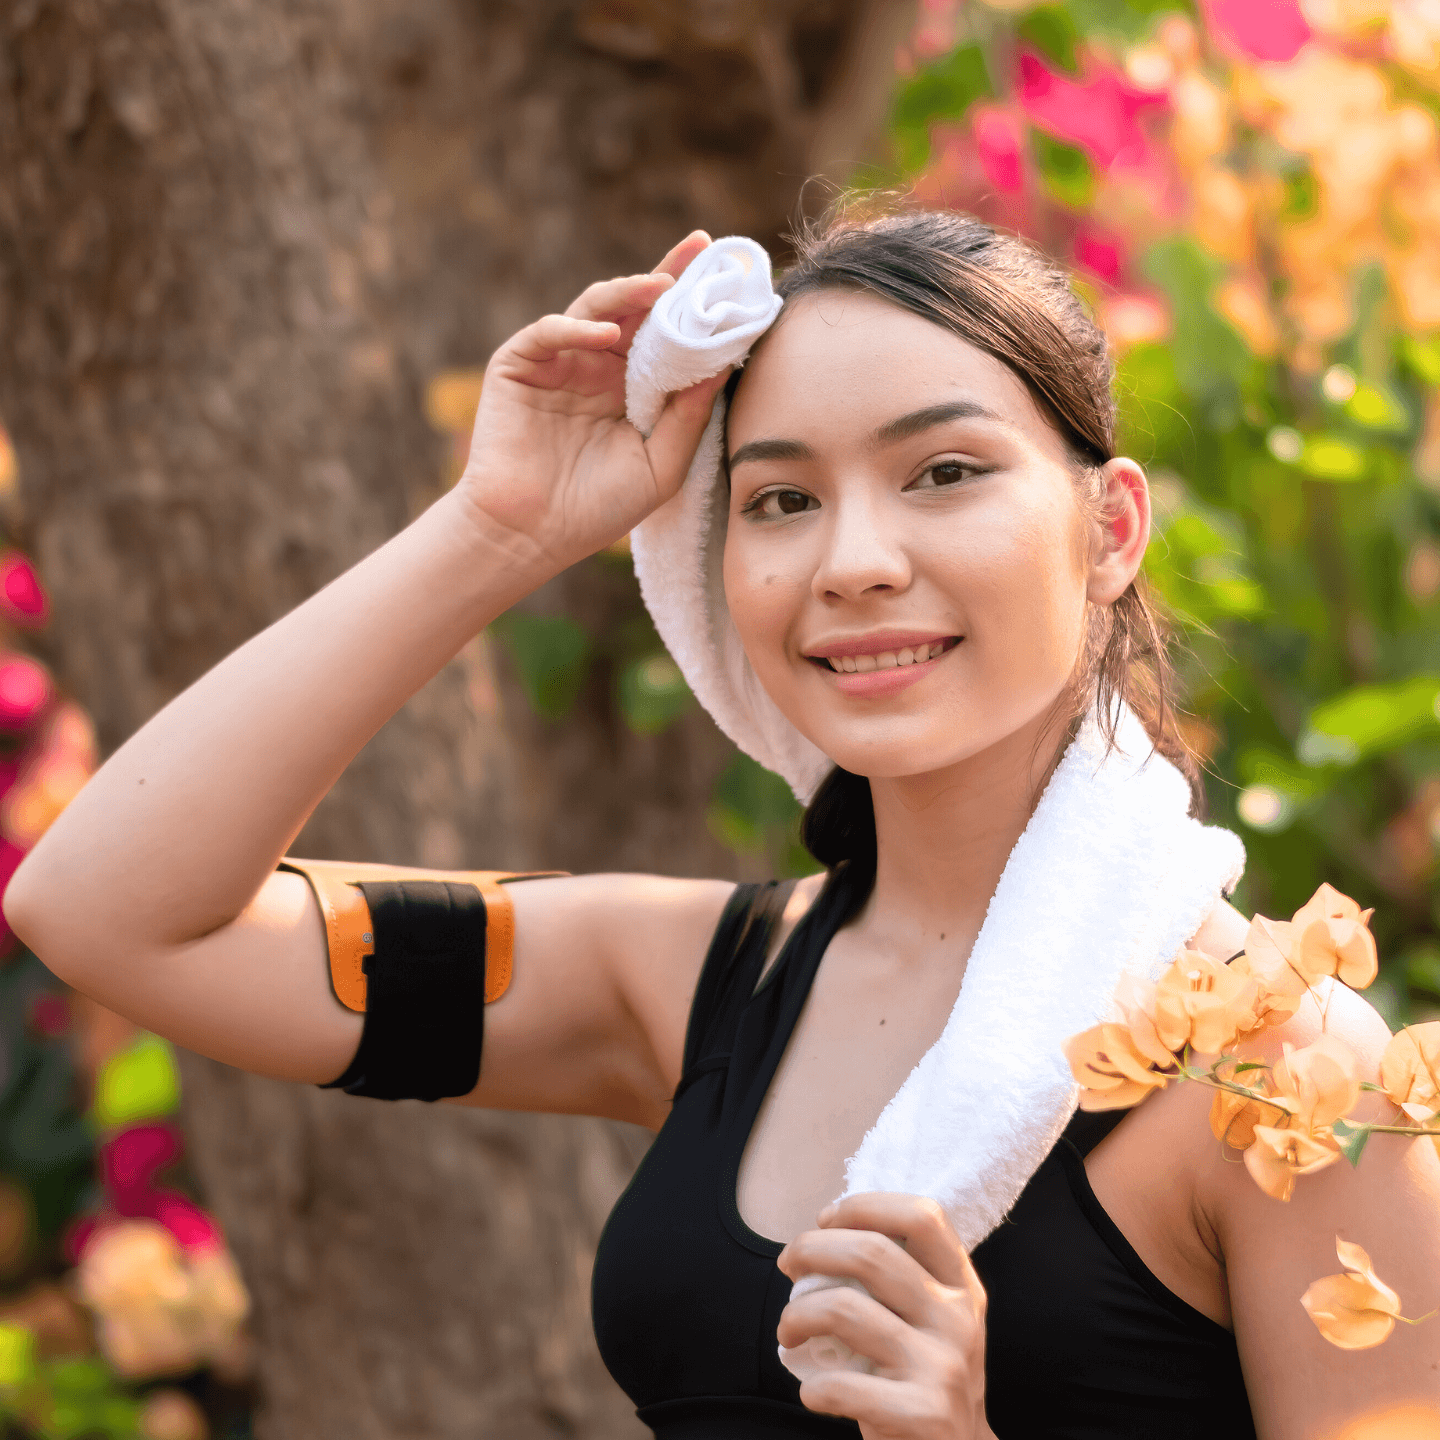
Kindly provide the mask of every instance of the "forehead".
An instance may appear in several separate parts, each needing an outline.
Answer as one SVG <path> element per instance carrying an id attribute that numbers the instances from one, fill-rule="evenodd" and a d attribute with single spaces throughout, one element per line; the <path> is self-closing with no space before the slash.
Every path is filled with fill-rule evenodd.
<path id="1" fill-rule="evenodd" d="M 868 293 L 828 290 L 804 295 L 787 304 L 777 324 L 762 338 L 743 371 L 733 399 L 728 424 L 729 449 L 759 438 L 801 438 L 810 443 L 847 440 L 909 411 L 957 399 L 973 400 L 993 412 L 1011 429 L 1058 458 L 1064 457 L 1064 441 L 1036 404 L 1027 387 L 1007 365 L 943 327 Z"/>

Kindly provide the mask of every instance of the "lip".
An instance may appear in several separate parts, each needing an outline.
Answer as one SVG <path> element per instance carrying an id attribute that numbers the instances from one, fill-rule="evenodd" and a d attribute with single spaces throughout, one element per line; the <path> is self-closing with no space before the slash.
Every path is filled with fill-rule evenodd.
<path id="1" fill-rule="evenodd" d="M 895 694 L 916 683 L 963 644 L 964 636 L 956 638 L 956 643 L 940 654 L 923 662 L 866 672 L 841 672 L 817 666 L 842 694 L 848 697 L 863 698 L 885 697 Z M 921 636 L 912 643 L 927 643 Z M 858 650 L 850 653 L 874 653 L 866 650 Z"/>
<path id="2" fill-rule="evenodd" d="M 810 648 L 802 652 L 809 658 L 842 658 L 863 655 L 871 655 L 908 648 L 923 644 L 935 644 L 954 637 L 950 633 L 912 630 L 883 630 L 851 638 L 840 639 Z"/>

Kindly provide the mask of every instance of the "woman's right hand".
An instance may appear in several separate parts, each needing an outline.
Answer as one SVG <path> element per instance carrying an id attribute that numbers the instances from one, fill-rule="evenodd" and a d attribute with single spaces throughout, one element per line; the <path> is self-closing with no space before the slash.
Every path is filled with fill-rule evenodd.
<path id="1" fill-rule="evenodd" d="M 467 465 L 456 490 L 507 540 L 534 547 L 537 562 L 556 572 L 614 542 L 680 489 L 726 372 L 672 396 L 648 441 L 627 421 L 625 411 L 625 365 L 631 339 L 654 304 L 710 241 L 698 230 L 674 247 L 652 273 L 599 282 L 586 289 L 562 315 L 547 315 L 516 334 L 495 353 L 487 367 Z"/>

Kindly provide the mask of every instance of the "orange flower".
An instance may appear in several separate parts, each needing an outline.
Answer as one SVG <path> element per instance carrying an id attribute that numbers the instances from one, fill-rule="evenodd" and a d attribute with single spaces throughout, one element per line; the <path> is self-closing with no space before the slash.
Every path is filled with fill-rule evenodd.
<path id="1" fill-rule="evenodd" d="M 1440 1020 L 1403 1028 L 1392 1037 L 1381 1057 L 1380 1081 L 1388 1097 L 1416 1124 L 1429 1124 L 1440 1112 Z"/>
<path id="2" fill-rule="evenodd" d="M 1258 914 L 1252 920 L 1246 936 L 1243 956 L 1232 962 L 1230 968 L 1254 980 L 1258 987 L 1249 1028 L 1270 1027 L 1281 1023 L 1293 1015 L 1309 988 L 1309 981 L 1292 962 L 1290 956 L 1294 940 L 1293 925 L 1289 922 L 1276 922 Z"/>
<path id="3" fill-rule="evenodd" d="M 1325 1277 L 1312 1283 L 1301 1298 L 1301 1303 L 1326 1340 L 1342 1349 L 1363 1349 L 1379 1345 L 1389 1336 L 1401 1311 L 1399 1296 L 1375 1275 L 1370 1259 L 1364 1249 L 1337 1238 L 1335 1249 L 1347 1273 Z"/>
<path id="4" fill-rule="evenodd" d="M 1265 1193 L 1278 1200 L 1288 1201 L 1293 1191 L 1295 1177 L 1319 1170 L 1339 1158 L 1340 1152 L 1332 1137 L 1308 1134 L 1303 1131 L 1256 1124 L 1253 1129 L 1253 1142 L 1244 1152 L 1245 1165 L 1254 1180 Z"/>
<path id="5" fill-rule="evenodd" d="M 1153 1064 L 1163 1069 L 1175 1064 L 1175 1056 L 1159 1035 L 1155 1020 L 1156 985 L 1127 973 L 1122 976 L 1116 992 L 1116 1002 L 1122 1013 L 1124 1024 L 1129 1030 L 1135 1049 Z"/>
<path id="6" fill-rule="evenodd" d="M 1215 1138 L 1238 1150 L 1246 1150 L 1254 1142 L 1255 1125 L 1282 1126 L 1288 1121 L 1287 1112 L 1278 1106 L 1266 1103 L 1258 1096 L 1249 1099 L 1229 1090 L 1217 1089 L 1211 1106 L 1210 1125 Z M 1251 1089 L 1265 1095 L 1274 1094 L 1268 1075 L 1258 1072 L 1245 1072 L 1244 1079 Z M 1220 1072 L 1221 1079 L 1237 1079 L 1232 1066 L 1226 1066 Z"/>
<path id="7" fill-rule="evenodd" d="M 1155 1024 L 1160 1040 L 1172 1051 L 1178 1052 L 1188 1044 L 1207 1054 L 1217 1053 L 1233 1042 L 1242 1023 L 1253 1013 L 1253 983 L 1248 975 L 1237 973 L 1200 951 L 1183 949 L 1156 983 Z"/>
<path id="8" fill-rule="evenodd" d="M 1311 1044 L 1300 1049 L 1284 1043 L 1282 1060 L 1274 1066 L 1272 1074 L 1277 1104 L 1289 1112 L 1296 1127 L 1310 1133 L 1325 1129 L 1348 1113 L 1360 1097 L 1359 1065 L 1354 1052 L 1338 1039 L 1323 1033 Z"/>
<path id="9" fill-rule="evenodd" d="M 1118 1024 L 1103 1024 L 1074 1037 L 1065 1045 L 1065 1053 L 1075 1078 L 1082 1088 L 1079 1108 L 1090 1111 L 1128 1108 L 1146 1097 L 1153 1090 L 1165 1086 L 1169 1077 L 1157 1070 L 1149 1058 L 1139 1050 L 1128 1028 Z"/>
<path id="10" fill-rule="evenodd" d="M 1378 970 L 1378 959 L 1374 940 L 1367 923 L 1374 909 L 1362 911 L 1356 902 L 1327 883 L 1322 883 L 1310 900 L 1295 913 L 1292 921 L 1295 943 L 1291 951 L 1291 959 L 1306 976 L 1316 978 L 1325 975 L 1334 975 L 1352 988 L 1363 989 L 1374 980 Z"/>

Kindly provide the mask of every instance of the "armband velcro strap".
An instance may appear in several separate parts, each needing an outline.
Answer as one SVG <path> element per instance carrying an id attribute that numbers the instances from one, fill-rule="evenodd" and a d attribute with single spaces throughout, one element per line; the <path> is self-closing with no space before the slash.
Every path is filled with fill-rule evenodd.
<path id="1" fill-rule="evenodd" d="M 485 993 L 486 900 L 474 883 L 409 880 L 361 882 L 359 886 L 370 914 L 375 952 L 366 959 L 367 1003 L 360 1046 L 345 1073 L 323 1087 L 381 1099 L 415 1098 L 428 1101 L 468 1094 L 478 1082 L 482 1049 Z"/>
<path id="2" fill-rule="evenodd" d="M 426 880 L 476 886 L 485 898 L 487 968 L 484 1001 L 491 1004 L 505 993 L 512 975 L 514 926 L 513 908 L 503 885 L 514 880 L 560 876 L 567 872 L 439 871 L 364 862 L 316 861 L 286 856 L 278 868 L 303 875 L 314 893 L 325 924 L 332 988 L 341 1005 L 361 1014 L 367 1010 L 368 958 L 375 953 L 374 934 L 369 908 L 360 887 L 364 882 Z"/>

